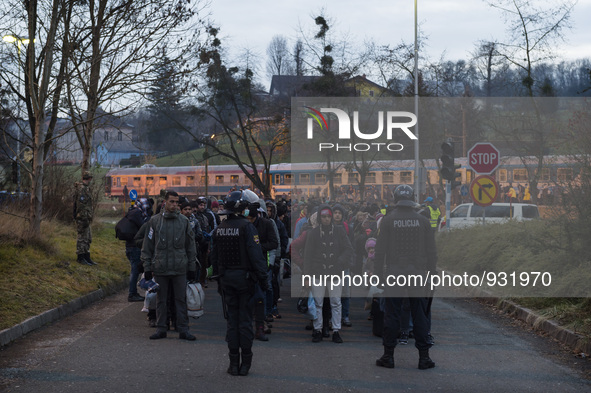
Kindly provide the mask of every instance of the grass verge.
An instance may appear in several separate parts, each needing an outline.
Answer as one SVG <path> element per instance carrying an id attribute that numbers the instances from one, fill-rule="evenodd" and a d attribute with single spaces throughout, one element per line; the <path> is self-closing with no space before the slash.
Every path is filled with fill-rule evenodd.
<path id="1" fill-rule="evenodd" d="M 561 325 L 587 337 L 591 337 L 591 299 L 585 298 L 591 274 L 589 255 L 582 252 L 581 243 L 584 236 L 572 237 L 559 222 L 550 220 L 538 220 L 529 222 L 484 225 L 438 234 L 437 239 L 439 269 L 459 274 L 466 272 L 481 277 L 484 271 L 491 275 L 490 279 L 497 279 L 495 287 L 486 285 L 490 283 L 487 279 L 483 288 L 490 291 L 500 298 L 507 298 L 518 304 L 533 310 L 542 316 L 556 321 Z M 542 285 L 540 279 L 533 287 L 533 275 L 519 277 L 522 272 L 549 272 L 553 280 L 549 286 Z M 508 285 L 500 288 L 498 272 L 516 272 L 514 286 L 512 277 L 508 275 Z"/>
<path id="2" fill-rule="evenodd" d="M 74 224 L 68 225 L 55 221 L 42 221 L 42 236 L 39 241 L 25 243 L 20 236 L 28 224 L 24 219 L 0 213 L 3 223 L 0 229 L 0 303 L 0 330 L 11 327 L 31 317 L 101 288 L 110 289 L 117 288 L 129 273 L 129 263 L 125 255 L 125 244 L 114 237 L 114 224 L 95 222 L 92 227 L 91 257 L 99 265 L 92 267 L 80 265 L 76 261 L 76 232 Z"/>

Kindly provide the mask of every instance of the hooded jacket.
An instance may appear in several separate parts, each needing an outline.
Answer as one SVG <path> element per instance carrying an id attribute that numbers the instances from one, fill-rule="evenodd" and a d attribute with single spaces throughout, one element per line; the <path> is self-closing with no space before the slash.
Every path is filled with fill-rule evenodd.
<path id="1" fill-rule="evenodd" d="M 281 257 L 284 257 L 286 254 L 289 241 L 289 237 L 287 231 L 284 224 L 277 216 L 277 207 L 275 203 L 271 201 L 266 202 L 266 207 L 271 207 L 271 215 L 269 218 L 275 222 L 279 236 Z"/>
<path id="2" fill-rule="evenodd" d="M 305 248 L 304 257 L 304 270 L 306 274 L 337 274 L 347 269 L 351 268 L 352 261 L 353 249 L 343 227 L 332 223 L 327 226 L 322 225 L 321 217 L 318 219 L 319 225 L 308 232 Z M 318 210 L 318 214 L 327 209 L 332 213 L 332 209 L 327 205 L 322 205 Z"/>
<path id="3" fill-rule="evenodd" d="M 186 274 L 187 271 L 196 271 L 196 250 L 195 246 L 194 233 L 187 218 L 178 212 L 172 213 L 164 212 L 152 217 L 145 228 L 145 235 L 142 247 L 141 259 L 144 265 L 144 271 L 151 271 L 156 275 L 168 276 Z"/>

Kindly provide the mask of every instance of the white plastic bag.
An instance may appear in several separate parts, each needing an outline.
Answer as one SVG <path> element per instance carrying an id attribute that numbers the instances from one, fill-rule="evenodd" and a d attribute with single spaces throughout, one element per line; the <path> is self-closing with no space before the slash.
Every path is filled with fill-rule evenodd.
<path id="1" fill-rule="evenodd" d="M 188 282 L 186 289 L 186 299 L 188 315 L 190 317 L 198 318 L 204 314 L 203 305 L 205 296 L 204 291 L 200 283 L 196 282 Z"/>

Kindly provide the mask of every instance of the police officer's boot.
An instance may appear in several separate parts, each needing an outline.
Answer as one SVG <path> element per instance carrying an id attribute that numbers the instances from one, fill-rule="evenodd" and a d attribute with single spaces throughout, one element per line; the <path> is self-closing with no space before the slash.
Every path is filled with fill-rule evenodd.
<path id="1" fill-rule="evenodd" d="M 394 347 L 384 347 L 384 353 L 382 357 L 376 360 L 376 365 L 382 367 L 389 368 L 393 368 L 395 367 L 394 358 Z"/>
<path id="2" fill-rule="evenodd" d="M 92 261 L 90 257 L 90 253 L 88 252 L 84 254 L 84 258 L 88 261 L 90 265 L 96 265 L 98 264 L 93 261 Z"/>
<path id="3" fill-rule="evenodd" d="M 77 262 L 83 265 L 92 266 L 84 257 L 85 254 L 77 254 Z"/>
<path id="4" fill-rule="evenodd" d="M 249 372 L 251 366 L 253 355 L 252 351 L 251 353 L 246 354 L 243 352 L 241 355 L 242 358 L 239 370 L 239 375 L 242 376 L 247 376 Z"/>
<path id="5" fill-rule="evenodd" d="M 429 351 L 430 350 L 427 349 L 423 350 L 419 350 L 419 361 L 418 368 L 422 370 L 431 368 L 435 367 L 435 363 L 430 359 L 429 355 Z"/>
<path id="6" fill-rule="evenodd" d="M 227 370 L 228 373 L 234 376 L 239 375 L 240 363 L 240 355 L 239 353 L 235 354 L 230 353 L 229 356 L 230 360 L 230 364 Z"/>

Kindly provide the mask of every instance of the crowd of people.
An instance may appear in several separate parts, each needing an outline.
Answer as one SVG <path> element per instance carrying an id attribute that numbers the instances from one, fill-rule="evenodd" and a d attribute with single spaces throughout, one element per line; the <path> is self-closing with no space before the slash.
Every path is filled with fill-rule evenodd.
<path id="1" fill-rule="evenodd" d="M 328 203 L 312 198 L 306 201 L 276 200 L 264 199 L 251 190 L 233 191 L 224 201 L 206 197 L 190 200 L 171 190 L 163 191 L 160 200 L 141 198 L 132 205 L 126 215 L 136 228 L 134 237 L 126 241 L 126 254 L 130 263 L 129 302 L 143 301 L 149 325 L 157 330 L 148 338 L 155 340 L 166 338 L 169 331 L 178 331 L 179 338 L 192 341 L 197 338 L 189 332 L 185 290 L 187 281 L 199 281 L 204 288 L 216 280 L 224 306 L 230 362 L 228 374 L 247 375 L 252 364 L 252 340 L 268 341 L 273 321 L 282 318 L 278 307 L 280 303 L 280 282 L 294 270 L 306 274 L 381 274 L 397 270 L 388 263 L 402 259 L 405 265 L 420 265 L 427 261 L 430 269 L 435 263 L 434 233 L 439 223 L 440 212 L 432 198 L 426 198 L 422 206 L 417 205 L 405 194 L 394 198 L 394 205 L 389 206 L 372 203 Z M 381 299 L 382 315 L 369 314 L 368 319 L 384 318 L 383 337 L 384 355 L 375 362 L 378 366 L 394 368 L 393 349 L 398 343 L 407 345 L 409 336 L 414 336 L 420 356 L 419 369 L 434 367 L 427 350 L 433 345 L 430 322 L 430 303 L 428 295 L 395 294 L 394 300 Z M 347 339 L 342 330 L 353 325 L 350 315 L 351 287 L 312 284 L 309 289 L 316 307 L 316 314 L 306 327 L 311 333 L 311 341 L 317 343 L 332 336 L 331 342 L 339 344 Z M 398 213 L 418 221 L 417 228 L 391 227 Z M 140 278 L 144 288 L 150 288 L 151 301 L 138 293 L 137 284 Z"/>

